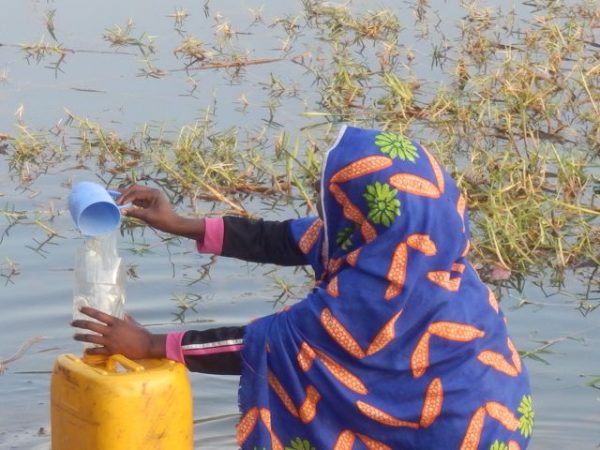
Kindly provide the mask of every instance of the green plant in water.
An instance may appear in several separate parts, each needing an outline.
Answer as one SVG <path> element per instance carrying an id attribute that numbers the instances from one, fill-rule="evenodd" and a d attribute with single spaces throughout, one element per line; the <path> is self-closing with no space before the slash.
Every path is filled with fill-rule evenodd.
<path id="1" fill-rule="evenodd" d="M 199 295 L 195 294 L 186 293 L 184 294 L 176 294 L 171 300 L 175 302 L 178 310 L 176 313 L 171 314 L 175 316 L 175 320 L 185 324 L 185 319 L 186 313 L 190 310 L 197 313 L 196 307 L 197 303 L 203 298 Z"/>
<path id="2" fill-rule="evenodd" d="M 13 277 L 20 275 L 19 265 L 15 262 L 6 257 L 5 263 L 0 267 L 0 277 L 5 279 L 5 286 L 10 283 L 14 284 Z"/>
<path id="3" fill-rule="evenodd" d="M 400 215 L 400 201 L 396 197 L 398 191 L 392 188 L 386 183 L 375 182 L 366 187 L 366 191 L 363 195 L 367 202 L 369 209 L 368 218 L 377 224 L 381 224 L 388 227 L 392 224 L 396 217 Z"/>
<path id="4" fill-rule="evenodd" d="M 211 56 L 211 52 L 206 49 L 202 41 L 193 36 L 186 36 L 181 43 L 174 51 L 175 57 L 182 58 L 186 61 L 186 68 L 188 68 L 194 64 L 203 61 Z"/>
<path id="5" fill-rule="evenodd" d="M 396 158 L 413 162 L 419 157 L 417 150 L 413 143 L 407 138 L 401 135 L 389 132 L 384 132 L 377 135 L 375 139 L 375 144 L 379 147 L 381 151 L 387 154 L 392 158 Z"/>
<path id="6" fill-rule="evenodd" d="M 110 43 L 111 47 L 126 47 L 128 46 L 137 47 L 142 55 L 147 56 L 156 52 L 156 49 L 154 45 L 154 37 L 149 36 L 145 33 L 143 33 L 137 38 L 132 37 L 131 34 L 135 27 L 134 21 L 130 18 L 127 22 L 125 26 L 114 25 L 113 27 L 105 30 L 104 39 Z"/>

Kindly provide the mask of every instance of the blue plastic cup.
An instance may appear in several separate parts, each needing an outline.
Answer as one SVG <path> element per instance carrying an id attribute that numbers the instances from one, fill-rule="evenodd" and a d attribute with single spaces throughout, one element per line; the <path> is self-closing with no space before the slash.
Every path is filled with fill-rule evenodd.
<path id="1" fill-rule="evenodd" d="M 96 183 L 84 181 L 77 184 L 73 187 L 68 200 L 70 213 L 76 226 L 84 235 L 91 236 L 96 236 L 106 234 L 112 231 L 119 226 L 121 218 L 120 207 L 116 205 L 115 200 L 121 194 L 116 191 L 109 191 L 102 186 Z"/>

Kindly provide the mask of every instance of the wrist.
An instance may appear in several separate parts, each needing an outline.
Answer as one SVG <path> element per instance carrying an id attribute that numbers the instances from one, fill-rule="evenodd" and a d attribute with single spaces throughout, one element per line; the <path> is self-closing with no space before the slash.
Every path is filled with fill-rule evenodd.
<path id="1" fill-rule="evenodd" d="M 178 235 L 192 239 L 203 243 L 205 231 L 205 223 L 203 218 L 189 218 L 181 216 L 177 216 L 173 233 Z"/>
<path id="2" fill-rule="evenodd" d="M 167 335 L 163 334 L 150 334 L 150 343 L 149 358 L 165 358 L 166 354 L 166 339 Z"/>

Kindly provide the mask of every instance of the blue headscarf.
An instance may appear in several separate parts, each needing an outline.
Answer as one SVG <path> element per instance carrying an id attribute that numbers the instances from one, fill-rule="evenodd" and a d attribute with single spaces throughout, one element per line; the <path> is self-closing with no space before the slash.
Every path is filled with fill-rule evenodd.
<path id="1" fill-rule="evenodd" d="M 469 232 L 464 199 L 456 185 L 427 149 L 415 142 L 393 133 L 345 127 L 324 160 L 321 194 L 324 218 L 307 218 L 291 222 L 292 233 L 315 270 L 317 285 L 306 298 L 286 310 L 251 323 L 246 330 L 240 393 L 241 420 L 238 426 L 238 444 L 244 449 L 353 449 L 430 449 L 525 448 L 532 430 L 533 414 L 526 371 L 506 330 L 505 319 L 491 290 L 484 285 L 468 261 Z"/>

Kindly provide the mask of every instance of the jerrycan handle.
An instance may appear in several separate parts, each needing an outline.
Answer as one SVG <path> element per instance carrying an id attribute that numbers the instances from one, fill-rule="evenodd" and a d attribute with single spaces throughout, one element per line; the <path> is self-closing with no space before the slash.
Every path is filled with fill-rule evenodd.
<path id="1" fill-rule="evenodd" d="M 106 364 L 106 369 L 111 372 L 115 371 L 117 363 L 119 363 L 125 368 L 131 371 L 136 372 L 140 372 L 145 370 L 143 366 L 135 362 L 120 354 L 115 354 L 108 357 Z"/>

